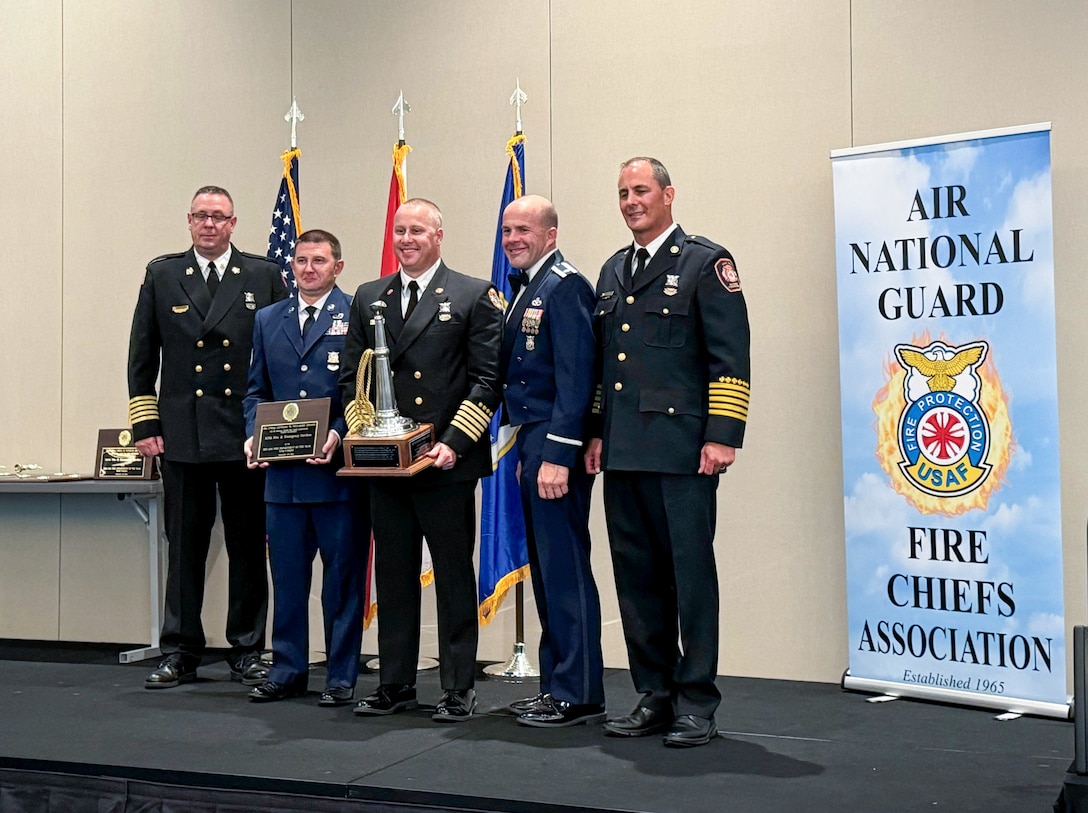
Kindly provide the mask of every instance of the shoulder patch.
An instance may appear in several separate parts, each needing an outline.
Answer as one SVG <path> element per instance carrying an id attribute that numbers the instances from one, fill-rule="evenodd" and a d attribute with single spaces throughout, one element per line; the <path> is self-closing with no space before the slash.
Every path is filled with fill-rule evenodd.
<path id="1" fill-rule="evenodd" d="M 496 288 L 490 287 L 488 290 L 488 297 L 490 301 L 498 310 L 503 311 L 505 310 L 501 297 Z"/>
<path id="2" fill-rule="evenodd" d="M 739 277 L 732 259 L 728 258 L 721 258 L 714 265 L 716 276 L 726 290 L 732 293 L 740 293 L 741 287 Z"/>

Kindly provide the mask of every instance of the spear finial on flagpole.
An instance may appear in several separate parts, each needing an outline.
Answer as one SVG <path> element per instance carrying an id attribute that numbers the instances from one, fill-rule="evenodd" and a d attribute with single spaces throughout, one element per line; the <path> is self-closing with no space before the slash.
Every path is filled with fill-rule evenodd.
<path id="1" fill-rule="evenodd" d="M 404 98 L 402 90 L 398 96 L 398 98 L 392 109 L 392 113 L 398 116 L 398 129 L 399 135 L 398 140 L 400 144 L 405 144 L 404 114 L 411 111 L 411 107 Z"/>
<path id="2" fill-rule="evenodd" d="M 296 131 L 297 123 L 304 120 L 305 116 L 298 107 L 295 98 L 293 97 L 291 107 L 285 116 L 285 121 L 291 122 L 291 149 L 297 148 L 297 142 Z"/>
<path id="3" fill-rule="evenodd" d="M 520 87 L 520 80 L 518 77 L 515 90 L 508 103 L 516 107 L 516 134 L 521 135 L 523 131 L 521 113 L 521 105 L 527 102 L 527 95 Z"/>

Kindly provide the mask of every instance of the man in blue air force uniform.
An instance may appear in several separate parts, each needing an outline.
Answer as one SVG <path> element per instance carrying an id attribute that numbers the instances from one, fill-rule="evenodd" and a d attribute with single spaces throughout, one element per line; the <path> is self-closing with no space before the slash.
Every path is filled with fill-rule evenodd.
<path id="1" fill-rule="evenodd" d="M 719 476 L 732 464 L 743 440 L 749 401 L 749 329 L 746 306 L 732 255 L 705 238 L 686 235 L 672 220 L 671 205 L 675 193 L 664 165 L 652 158 L 634 158 L 623 164 L 618 185 L 620 209 L 634 241 L 606 262 L 599 276 L 595 314 L 601 351 L 601 398 L 585 463 L 589 472 L 604 470 L 604 501 L 618 595 L 633 682 L 643 698 L 630 714 L 605 722 L 605 733 L 612 736 L 642 736 L 663 732 L 666 747 L 707 745 L 717 734 L 714 714 L 721 697 L 715 685 L 718 650 L 718 586 L 713 549 Z"/>
<path id="2" fill-rule="evenodd" d="M 144 682 L 148 689 L 167 689 L 194 680 L 206 642 L 201 620 L 207 555 L 219 497 L 229 569 L 229 594 L 226 624 L 231 678 L 252 686 L 261 683 L 268 673 L 258 657 L 264 645 L 267 607 L 267 580 L 262 472 L 247 470 L 243 450 L 245 427 L 242 406 L 252 345 L 254 316 L 259 309 L 288 296 L 277 265 L 264 258 L 238 251 L 229 240 L 236 224 L 232 199 L 224 188 L 209 185 L 196 191 L 187 219 L 194 246 L 187 252 L 162 256 L 149 263 L 133 317 L 128 360 L 129 416 L 137 448 L 144 457 L 161 456 L 168 552 L 168 569 L 160 648 L 165 657 Z"/>
<path id="3" fill-rule="evenodd" d="M 338 390 L 339 371 L 348 327 L 351 298 L 335 285 L 344 265 L 338 238 L 322 230 L 310 230 L 298 237 L 292 264 L 299 295 L 259 312 L 254 329 L 253 355 L 245 404 L 246 430 L 245 452 L 250 468 L 267 468 L 265 498 L 274 598 L 273 631 L 273 664 L 266 681 L 253 689 L 248 697 L 255 702 L 270 702 L 306 694 L 309 644 L 308 603 L 314 556 L 319 551 L 324 569 L 321 594 L 328 679 L 318 705 L 335 706 L 352 702 L 357 674 L 362 631 L 361 598 L 369 541 L 369 515 L 366 486 L 356 478 L 337 478 L 336 473 L 342 464 L 341 439 L 347 431 Z M 262 402 L 331 397 L 329 432 L 315 457 L 302 461 L 257 463 L 254 433 L 257 405 Z"/>
<path id="4" fill-rule="evenodd" d="M 539 695 L 510 704 L 520 725 L 554 728 L 605 720 L 599 599 L 590 564 L 589 510 L 593 478 L 582 464 L 586 424 L 595 386 L 594 365 L 596 350 L 592 319 L 596 297 L 592 286 L 556 249 L 558 218 L 552 202 L 538 196 L 525 196 L 510 203 L 503 213 L 502 247 L 512 267 L 521 271 L 510 278 L 516 295 L 507 311 L 500 363 L 506 420 L 517 428 L 517 447 L 520 463 L 520 484 L 534 594 L 542 630 L 539 651 L 541 674 Z"/>

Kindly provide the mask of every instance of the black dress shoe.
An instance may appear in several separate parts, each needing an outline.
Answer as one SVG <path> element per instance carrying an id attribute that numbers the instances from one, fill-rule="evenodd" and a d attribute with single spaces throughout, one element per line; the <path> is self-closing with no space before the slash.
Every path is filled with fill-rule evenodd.
<path id="1" fill-rule="evenodd" d="M 307 690 L 306 684 L 302 682 L 287 684 L 279 683 L 272 681 L 266 681 L 252 688 L 248 696 L 251 702 L 261 703 L 278 701 L 305 695 Z"/>
<path id="2" fill-rule="evenodd" d="M 383 684 L 372 694 L 359 701 L 353 710 L 354 714 L 369 715 L 388 715 L 407 710 L 415 709 L 418 705 L 415 686 L 400 684 Z"/>
<path id="3" fill-rule="evenodd" d="M 535 709 L 528 710 L 517 717 L 516 722 L 521 725 L 543 728 L 558 728 L 591 723 L 603 722 L 606 716 L 604 706 L 600 704 L 574 704 L 549 697 L 548 702 Z"/>
<path id="4" fill-rule="evenodd" d="M 705 745 L 718 735 L 715 720 L 691 715 L 681 715 L 675 719 L 663 739 L 664 745 L 668 747 L 692 747 Z"/>
<path id="5" fill-rule="evenodd" d="M 196 678 L 196 664 L 188 660 L 182 654 L 176 653 L 168 656 L 161 661 L 156 669 L 151 672 L 145 680 L 145 689 L 162 689 L 175 687 L 182 683 L 193 682 Z"/>
<path id="6" fill-rule="evenodd" d="M 256 652 L 249 652 L 232 661 L 228 660 L 228 664 L 230 668 L 230 680 L 239 681 L 245 686 L 258 686 L 263 684 L 268 680 L 269 668 L 260 660 L 260 654 Z"/>
<path id="7" fill-rule="evenodd" d="M 353 687 L 327 687 L 322 694 L 318 702 L 318 706 L 331 707 L 346 705 L 352 702 L 354 695 L 354 691 Z"/>
<path id="8" fill-rule="evenodd" d="M 436 722 L 460 722 L 470 719 L 476 707 L 476 695 L 475 690 L 470 688 L 465 690 L 445 690 L 442 700 L 438 703 L 432 716 L 432 720 Z"/>
<path id="9" fill-rule="evenodd" d="M 659 733 L 667 730 L 674 719 L 671 710 L 666 711 L 656 710 L 648 706 L 639 705 L 630 714 L 617 718 L 610 719 L 603 725 L 604 733 L 609 736 L 626 737 L 640 737 Z"/>
<path id="10" fill-rule="evenodd" d="M 514 713 L 519 715 L 546 705 L 547 701 L 551 698 L 550 694 L 542 692 L 533 697 L 515 701 L 509 704 L 507 708 Z"/>

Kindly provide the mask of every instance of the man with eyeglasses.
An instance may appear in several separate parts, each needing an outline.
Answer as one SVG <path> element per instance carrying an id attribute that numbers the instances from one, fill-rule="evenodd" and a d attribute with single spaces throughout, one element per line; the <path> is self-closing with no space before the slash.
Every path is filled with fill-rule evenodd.
<path id="1" fill-rule="evenodd" d="M 288 296 L 276 263 L 238 250 L 230 243 L 236 220 L 231 195 L 219 186 L 204 186 L 195 193 L 187 219 L 193 245 L 187 252 L 160 256 L 148 264 L 133 318 L 128 362 L 129 417 L 139 453 L 160 458 L 165 502 L 165 524 L 168 541 L 168 571 L 160 647 L 164 658 L 145 680 L 145 688 L 162 689 L 193 681 L 206 644 L 201 618 L 206 563 L 219 495 L 229 569 L 229 591 L 226 633 L 231 678 L 251 687 L 263 683 L 268 674 L 259 657 L 265 641 L 267 591 L 263 470 L 248 470 L 243 448 L 246 437 L 243 410 L 256 310 Z"/>

